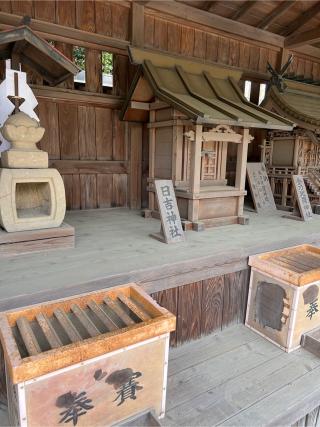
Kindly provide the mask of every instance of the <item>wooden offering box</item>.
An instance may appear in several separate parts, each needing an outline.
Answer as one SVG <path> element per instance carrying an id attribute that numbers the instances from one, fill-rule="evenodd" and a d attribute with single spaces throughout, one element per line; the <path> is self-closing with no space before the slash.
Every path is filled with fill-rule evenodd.
<path id="1" fill-rule="evenodd" d="M 252 268 L 251 274 L 246 321 L 246 325 L 276 344 L 288 352 L 300 347 L 300 343 L 302 334 L 320 326 L 319 288 L 320 284 L 320 249 L 309 245 L 301 245 L 299 246 L 249 257 L 249 264 Z"/>
<path id="2" fill-rule="evenodd" d="M 58 426 L 62 424 L 84 426 L 109 426 L 141 412 L 153 409 L 158 417 L 164 416 L 169 342 L 169 332 L 175 329 L 175 316 L 157 304 L 135 284 L 130 284 L 123 287 L 116 287 L 103 292 L 93 293 L 1 313 L 0 318 L 0 331 L 5 357 L 10 425 L 31 426 Z"/>

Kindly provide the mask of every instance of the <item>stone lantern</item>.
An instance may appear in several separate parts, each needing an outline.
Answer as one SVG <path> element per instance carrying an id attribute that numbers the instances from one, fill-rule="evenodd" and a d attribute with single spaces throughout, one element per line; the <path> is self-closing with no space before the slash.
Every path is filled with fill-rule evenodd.
<path id="1" fill-rule="evenodd" d="M 36 144 L 40 141 L 44 134 L 45 130 L 38 122 L 22 112 L 18 112 L 7 119 L 0 130 L 3 136 L 11 145 L 10 149 L 2 153 L 0 175 L 0 225 L 8 232 L 12 232 L 59 227 L 64 219 L 66 208 L 65 190 L 62 178 L 57 169 L 48 169 L 48 154 L 37 148 Z"/>

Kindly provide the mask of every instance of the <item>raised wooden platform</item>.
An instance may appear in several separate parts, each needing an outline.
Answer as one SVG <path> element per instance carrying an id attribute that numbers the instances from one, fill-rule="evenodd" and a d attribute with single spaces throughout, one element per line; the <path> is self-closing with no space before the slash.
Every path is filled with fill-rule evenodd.
<path id="1" fill-rule="evenodd" d="M 159 221 L 155 219 L 145 219 L 141 217 L 141 212 L 121 208 L 115 209 L 76 211 L 68 212 L 65 220 L 75 228 L 77 237 L 75 248 L 20 256 L 0 260 L 0 310 L 12 308 L 91 291 L 129 282 L 139 282 L 148 292 L 153 293 L 180 286 L 247 269 L 248 256 L 262 252 L 279 249 L 304 243 L 320 244 L 320 216 L 315 216 L 314 220 L 306 223 L 292 221 L 281 218 L 282 211 L 276 215 L 260 216 L 251 212 L 244 212 L 251 219 L 248 226 L 233 225 L 207 230 L 201 233 L 190 231 L 186 232 L 186 241 L 175 245 L 167 245 L 149 237 L 150 234 L 158 232 L 160 227 Z"/>
<path id="2" fill-rule="evenodd" d="M 60 227 L 56 228 L 14 232 L 9 233 L 0 228 L 0 257 L 9 257 L 34 252 L 40 252 L 54 249 L 73 248 L 75 241 L 75 232 L 74 227 L 64 223 Z"/>

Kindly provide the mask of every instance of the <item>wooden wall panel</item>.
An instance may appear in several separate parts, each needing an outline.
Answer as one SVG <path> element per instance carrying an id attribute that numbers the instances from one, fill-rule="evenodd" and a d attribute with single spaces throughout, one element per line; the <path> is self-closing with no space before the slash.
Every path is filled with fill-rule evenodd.
<path id="1" fill-rule="evenodd" d="M 222 329 L 237 323 L 244 323 L 249 285 L 249 268 L 238 272 L 215 277 L 201 281 L 158 292 L 151 295 L 156 301 L 177 316 L 177 325 L 175 337 L 171 345 L 176 345 Z"/>
<path id="2" fill-rule="evenodd" d="M 167 21 L 163 19 L 155 19 L 154 30 L 154 47 L 161 50 L 167 50 L 168 46 L 168 36 Z"/>
<path id="3" fill-rule="evenodd" d="M 11 2 L 10 0 L 4 0 L 0 1 L 0 10 L 1 12 L 12 13 L 12 9 Z"/>
<path id="4" fill-rule="evenodd" d="M 33 3 L 34 7 L 34 17 L 37 19 L 52 22 L 52 21 L 56 15 L 55 10 L 56 5 L 54 1 L 48 0 L 38 0 Z"/>
<path id="5" fill-rule="evenodd" d="M 130 147 L 129 160 L 131 161 L 127 164 L 128 153 L 127 124 L 119 120 L 119 111 L 108 108 L 96 107 L 89 105 L 78 105 L 72 102 L 54 102 L 48 99 L 40 99 L 38 110 L 41 124 L 47 129 L 39 147 L 48 152 L 53 167 L 57 167 L 63 177 L 66 191 L 67 209 L 83 209 L 131 206 L 136 209 L 141 206 L 142 129 L 141 125 L 134 125 L 133 135 L 135 136 Z M 131 172 L 132 180 L 126 175 Z"/>
<path id="6" fill-rule="evenodd" d="M 32 0 L 13 0 L 15 1 L 11 1 L 12 13 L 15 14 L 25 16 L 34 17 L 34 5 Z"/>
<path id="7" fill-rule="evenodd" d="M 97 2 L 96 1 L 95 8 L 96 14 L 95 16 L 96 32 L 100 34 L 103 34 L 108 36 L 112 36 L 112 6 L 109 2 L 102 0 Z"/>
<path id="8" fill-rule="evenodd" d="M 62 25 L 70 27 L 75 27 L 76 23 L 76 1 L 74 0 L 58 0 L 60 1 L 56 1 L 56 23 Z"/>
<path id="9" fill-rule="evenodd" d="M 177 317 L 178 311 L 178 287 L 177 287 L 158 292 L 152 295 L 152 297 L 162 306 L 168 310 Z M 177 331 L 175 331 L 171 333 L 170 338 L 170 344 L 174 347 L 177 343 Z"/>
<path id="10" fill-rule="evenodd" d="M 111 202 L 112 207 L 119 207 L 126 206 L 127 196 L 127 175 L 125 174 L 114 174 L 113 177 L 112 198 L 112 204 Z"/>
<path id="11" fill-rule="evenodd" d="M 124 160 L 126 157 L 126 136 L 125 132 L 127 125 L 125 122 L 120 121 L 119 116 L 119 111 L 115 110 L 113 112 L 113 122 L 112 120 L 113 128 L 112 126 L 113 132 L 113 160 Z"/>
<path id="12" fill-rule="evenodd" d="M 80 191 L 81 209 L 92 209 L 97 207 L 97 187 L 96 174 L 80 174 Z"/>
<path id="13" fill-rule="evenodd" d="M 153 47 L 154 45 L 154 21 L 155 21 L 154 17 L 149 15 L 145 15 L 145 23 L 144 21 L 145 35 L 144 39 L 145 41 L 145 46 L 148 47 Z"/>
<path id="14" fill-rule="evenodd" d="M 79 158 L 82 160 L 94 160 L 97 158 L 96 145 L 96 132 L 95 107 L 79 106 L 78 109 L 79 136 Z"/>
<path id="15" fill-rule="evenodd" d="M 181 37 L 182 36 L 181 31 L 181 26 L 178 24 L 172 22 L 168 22 L 167 26 L 168 36 L 168 51 L 172 53 L 180 53 Z"/>
<path id="16" fill-rule="evenodd" d="M 79 29 L 90 32 L 95 32 L 95 1 L 93 0 L 87 0 L 83 1 L 76 1 L 76 27 Z"/>
<path id="17" fill-rule="evenodd" d="M 58 106 L 55 102 L 40 100 L 38 107 L 39 109 L 39 116 L 41 125 L 45 128 L 44 136 L 41 141 L 39 145 L 41 149 L 48 152 L 50 159 L 60 159 L 59 129 Z"/>
<path id="18" fill-rule="evenodd" d="M 181 29 L 181 51 L 180 53 L 185 56 L 193 56 L 194 52 L 194 50 L 195 32 L 193 28 L 182 26 Z"/>
<path id="19" fill-rule="evenodd" d="M 59 121 L 60 141 L 61 159 L 72 160 L 79 159 L 79 153 L 78 130 L 78 112 L 77 105 L 71 104 L 65 103 L 67 104 L 59 104 Z"/>
<path id="20" fill-rule="evenodd" d="M 202 290 L 202 308 L 201 312 L 202 316 L 201 318 L 202 334 L 208 334 L 214 331 L 222 328 L 223 299 L 224 283 L 224 276 L 219 276 L 211 279 L 205 280 L 203 281 Z"/>
<path id="21" fill-rule="evenodd" d="M 112 160 L 113 145 L 112 118 L 113 113 L 111 109 L 100 108 L 95 108 L 96 124 L 96 142 L 97 160 Z"/>
<path id="22" fill-rule="evenodd" d="M 112 33 L 113 37 L 121 39 L 128 40 L 129 38 L 129 30 L 130 8 L 121 5 L 116 3 L 112 3 Z"/>
<path id="23" fill-rule="evenodd" d="M 110 208 L 112 204 L 112 200 L 113 180 L 113 175 L 111 174 L 98 174 L 97 177 L 97 207 L 100 208 Z"/>
<path id="24" fill-rule="evenodd" d="M 203 31 L 195 29 L 194 42 L 194 55 L 197 59 L 198 58 L 204 59 L 206 55 L 206 33 Z"/>
<path id="25" fill-rule="evenodd" d="M 201 319 L 202 297 L 202 282 L 197 282 L 179 287 L 178 311 L 177 322 L 177 342 L 180 343 L 194 339 L 195 339 L 201 335 Z"/>

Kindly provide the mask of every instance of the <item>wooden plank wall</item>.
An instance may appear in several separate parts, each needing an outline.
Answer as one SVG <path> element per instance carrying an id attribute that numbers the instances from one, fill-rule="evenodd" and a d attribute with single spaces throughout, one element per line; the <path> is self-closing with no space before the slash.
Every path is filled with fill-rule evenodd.
<path id="1" fill-rule="evenodd" d="M 275 47 L 260 43 L 245 41 L 240 38 L 230 37 L 213 31 L 200 26 L 195 27 L 195 24 L 186 25 L 179 22 L 174 22 L 173 18 L 166 19 L 150 14 L 145 14 L 145 46 L 149 48 L 160 50 L 175 54 L 197 58 L 203 60 L 215 62 L 241 68 L 250 72 L 266 73 L 267 61 L 274 67 L 278 66 L 280 59 L 280 49 Z M 288 55 L 293 52 L 295 59 L 288 71 L 297 73 L 306 77 L 316 79 L 320 79 L 320 59 L 312 58 L 295 51 L 288 51 Z"/>
<path id="2" fill-rule="evenodd" d="M 244 323 L 249 283 L 249 268 L 238 272 L 232 273 L 185 285 L 161 291 L 151 295 L 157 302 L 177 316 L 177 325 L 176 330 L 171 336 L 171 345 L 175 346 L 180 344 L 223 329 L 235 323 Z"/>
<path id="3" fill-rule="evenodd" d="M 137 175 L 141 161 L 142 143 L 136 140 L 134 131 L 131 145 L 129 125 L 119 120 L 119 111 L 109 102 L 95 104 L 95 99 L 91 97 L 90 103 L 80 100 L 69 101 L 67 92 L 64 100 L 58 101 L 55 96 L 54 88 L 47 88 L 47 96 L 38 97 L 39 104 L 38 111 L 41 123 L 47 130 L 39 147 L 48 152 L 52 167 L 56 167 L 62 175 L 65 185 L 68 209 L 82 209 L 131 206 L 139 209 L 141 202 L 141 177 Z M 0 3 L 0 11 L 21 15 L 27 15 L 39 20 L 48 21 L 86 31 L 93 32 L 125 40 L 129 39 L 129 17 L 130 9 L 126 3 L 122 5 L 113 2 L 75 1 L 4 1 Z M 74 91 L 74 83 L 72 78 L 58 86 L 76 92 L 81 95 L 102 93 L 101 64 L 101 51 L 85 47 L 86 84 L 80 90 Z M 114 55 L 114 87 L 109 97 L 111 101 L 122 100 L 128 89 L 128 60 L 127 53 Z M 72 59 L 73 44 L 55 41 L 55 46 L 67 56 Z M 27 69 L 29 83 L 44 85 L 41 77 Z M 129 180 L 129 174 L 132 169 L 134 182 Z M 130 167 L 131 156 L 135 167 Z M 107 101 L 109 95 L 102 95 Z M 118 101 L 118 108 L 122 104 Z"/>
<path id="4" fill-rule="evenodd" d="M 51 165 L 59 170 L 64 180 L 66 192 L 68 209 L 76 209 L 101 208 L 117 206 L 127 206 L 128 170 L 127 154 L 128 134 L 128 125 L 118 119 L 118 110 L 77 104 L 77 102 L 56 102 L 41 99 L 38 106 L 40 122 L 46 129 L 45 135 L 40 144 L 41 148 L 48 152 L 51 160 Z"/>
<path id="5" fill-rule="evenodd" d="M 129 63 L 126 49 L 110 49 L 114 54 L 114 86 L 110 94 L 102 94 L 100 61 L 101 51 L 108 50 L 108 46 L 94 47 L 86 45 L 84 36 L 77 40 L 64 37 L 53 43 L 67 56 L 72 57 L 73 45 L 83 46 L 86 50 L 86 85 L 76 90 L 72 78 L 60 84 L 58 90 L 65 90 L 66 98 L 70 98 L 68 91 L 78 94 L 80 98 L 67 101 L 55 96 L 55 89 L 45 87 L 48 93 L 40 98 L 39 113 L 40 118 L 47 131 L 41 145 L 50 154 L 51 164 L 61 172 L 65 183 L 68 209 L 82 209 L 119 206 L 127 206 L 139 209 L 146 199 L 146 177 L 148 173 L 148 157 L 141 153 L 147 154 L 147 143 L 142 144 L 142 129 L 135 124 L 132 128 L 119 121 L 118 114 L 123 99 L 126 95 L 135 69 Z M 275 68 L 281 59 L 280 49 L 266 44 L 245 40 L 207 27 L 155 12 L 145 7 L 144 28 L 144 41 L 145 47 L 171 53 L 234 66 L 255 73 L 265 73 L 268 60 Z M 0 4 L 0 11 L 21 16 L 27 15 L 40 21 L 54 23 L 88 33 L 94 33 L 130 43 L 131 33 L 131 3 L 124 1 L 87 0 L 83 1 L 2 0 Z M 318 80 L 320 79 L 320 62 L 296 52 L 296 58 L 289 71 Z M 27 69 L 29 73 L 29 82 L 41 86 L 44 81 L 35 73 Z M 0 63 L 0 79 L 3 78 L 3 63 Z M 81 96 L 90 94 L 91 101 L 87 98 L 80 100 Z M 99 102 L 95 102 L 95 95 L 99 96 Z M 118 105 L 112 102 L 118 99 Z"/>

